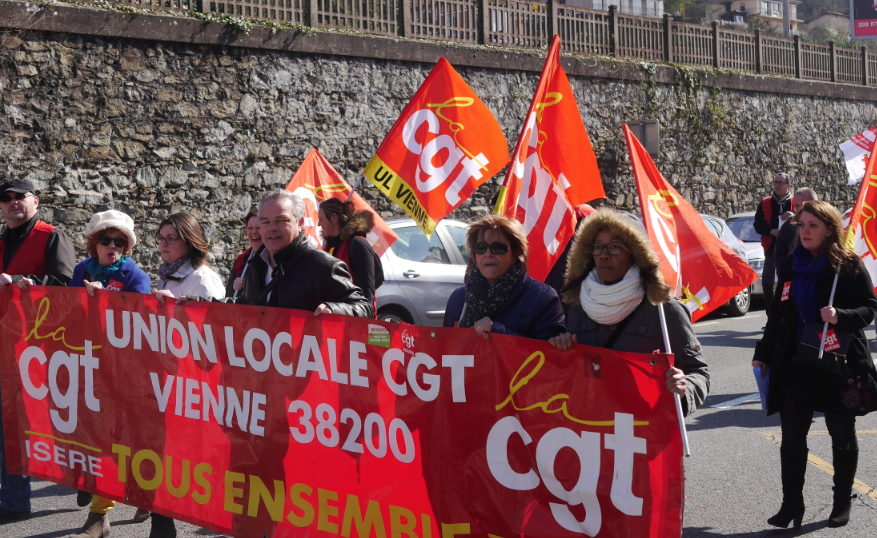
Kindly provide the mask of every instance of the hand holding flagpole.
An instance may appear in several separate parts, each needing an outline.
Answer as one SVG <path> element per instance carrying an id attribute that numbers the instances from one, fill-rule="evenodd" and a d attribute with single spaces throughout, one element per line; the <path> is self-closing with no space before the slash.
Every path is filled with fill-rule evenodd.
<path id="1" fill-rule="evenodd" d="M 683 445 L 683 452 L 685 457 L 691 457 L 686 427 L 683 414 L 680 395 L 674 392 L 674 398 L 676 409 Z M 664 340 L 665 352 L 669 354 L 672 353 L 666 322 L 663 304 L 659 304 L 658 308 L 663 338 Z"/>
<path id="2" fill-rule="evenodd" d="M 821 359 L 823 358 L 824 349 L 828 331 L 829 322 L 826 321 L 824 324 L 818 358 Z M 828 306 L 833 306 L 833 302 L 837 285 L 839 273 L 839 267 L 834 278 L 829 301 Z"/>

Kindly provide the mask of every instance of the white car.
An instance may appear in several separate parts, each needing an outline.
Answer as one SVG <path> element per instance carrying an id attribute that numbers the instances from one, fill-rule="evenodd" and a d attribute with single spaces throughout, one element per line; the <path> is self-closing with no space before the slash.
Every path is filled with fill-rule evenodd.
<path id="1" fill-rule="evenodd" d="M 764 250 L 761 244 L 761 237 L 755 230 L 753 226 L 755 212 L 747 212 L 743 213 L 739 213 L 727 218 L 726 221 L 732 232 L 744 243 L 747 256 L 747 261 L 753 269 L 758 274 L 759 278 L 752 286 L 752 295 L 759 295 L 763 296 L 763 291 L 762 274 L 764 266 Z"/>
<path id="2" fill-rule="evenodd" d="M 462 285 L 469 258 L 465 237 L 468 225 L 464 223 L 445 219 L 440 222 L 429 240 L 412 219 L 394 219 L 386 222 L 399 237 L 381 258 L 385 281 L 377 290 L 378 318 L 383 321 L 408 323 L 425 326 L 442 326 L 447 302 L 452 292 Z"/>

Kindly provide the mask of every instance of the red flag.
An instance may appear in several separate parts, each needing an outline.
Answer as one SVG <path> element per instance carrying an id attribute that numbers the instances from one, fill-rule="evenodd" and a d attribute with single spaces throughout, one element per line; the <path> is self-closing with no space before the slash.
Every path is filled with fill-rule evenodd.
<path id="1" fill-rule="evenodd" d="M 846 246 L 851 249 L 862 258 L 864 264 L 871 276 L 872 282 L 877 283 L 877 159 L 872 155 L 869 159 L 857 200 L 850 214 L 845 239 Z"/>
<path id="2" fill-rule="evenodd" d="M 518 219 L 523 225 L 529 242 L 529 273 L 532 278 L 543 281 L 574 234 L 576 222 L 573 207 L 605 196 L 595 156 L 568 80 L 560 62 L 560 38 L 556 35 L 551 46 L 524 125 L 493 213 Z"/>
<path id="3" fill-rule="evenodd" d="M 661 175 L 648 153 L 625 124 L 623 128 L 628 145 L 635 179 L 642 209 L 643 221 L 653 248 L 661 261 L 661 269 L 665 280 L 672 285 L 676 283 L 676 294 L 688 308 L 694 322 L 725 304 L 742 290 L 751 285 L 758 277 L 749 265 L 720 240 L 707 228 L 699 214 Z"/>
<path id="4" fill-rule="evenodd" d="M 374 185 L 409 214 L 426 234 L 430 235 L 438 222 L 471 196 L 475 189 L 498 173 L 508 162 L 507 142 L 495 117 L 447 61 L 441 58 L 391 129 L 363 173 Z"/>
<path id="5" fill-rule="evenodd" d="M 337 198 L 346 202 L 351 191 L 351 187 L 346 182 L 315 148 L 313 147 L 285 189 L 301 196 L 305 204 L 305 219 L 304 232 L 318 248 L 322 248 L 322 237 L 317 223 L 320 202 L 329 198 Z M 354 204 L 356 211 L 368 210 L 373 214 L 375 226 L 366 238 L 378 256 L 382 256 L 398 237 L 386 223 L 358 193 L 354 192 L 350 199 Z"/>

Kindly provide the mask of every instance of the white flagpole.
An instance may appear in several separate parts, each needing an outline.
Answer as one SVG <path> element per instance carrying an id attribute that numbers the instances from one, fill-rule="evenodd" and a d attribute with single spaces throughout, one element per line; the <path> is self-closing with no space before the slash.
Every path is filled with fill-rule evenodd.
<path id="1" fill-rule="evenodd" d="M 683 452 L 685 457 L 691 457 L 686 427 L 683 414 L 680 395 L 674 392 L 674 398 L 676 409 L 683 445 Z M 661 326 L 666 353 L 671 354 L 672 352 L 666 322 L 663 304 L 659 304 L 658 307 Z"/>
<path id="2" fill-rule="evenodd" d="M 245 261 L 245 266 L 240 278 L 244 278 L 246 274 L 249 267 L 249 262 L 252 258 L 256 252 L 255 248 L 248 257 L 246 263 Z M 235 291 L 232 298 L 234 300 L 238 297 L 239 290 L 235 290 Z"/>
<path id="3" fill-rule="evenodd" d="M 819 359 L 823 359 L 824 348 L 828 330 L 829 322 L 825 321 L 821 341 L 818 357 Z M 833 306 L 833 302 L 835 294 L 837 283 L 838 281 L 839 271 L 835 276 L 832 287 L 828 306 Z"/>

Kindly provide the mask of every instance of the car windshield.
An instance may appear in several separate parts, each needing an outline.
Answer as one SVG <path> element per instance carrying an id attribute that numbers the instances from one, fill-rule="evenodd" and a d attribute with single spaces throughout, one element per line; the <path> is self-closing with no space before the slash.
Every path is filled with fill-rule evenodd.
<path id="1" fill-rule="evenodd" d="M 754 216 L 745 216 L 727 220 L 727 222 L 732 231 L 737 237 L 746 242 L 761 242 L 761 237 L 755 230 L 753 226 Z"/>

